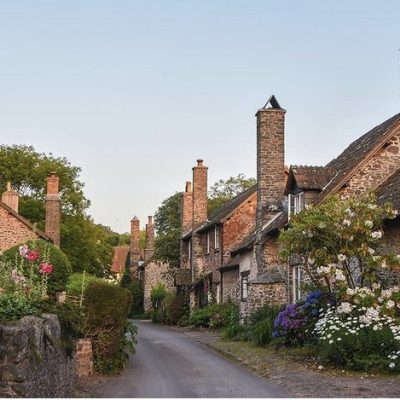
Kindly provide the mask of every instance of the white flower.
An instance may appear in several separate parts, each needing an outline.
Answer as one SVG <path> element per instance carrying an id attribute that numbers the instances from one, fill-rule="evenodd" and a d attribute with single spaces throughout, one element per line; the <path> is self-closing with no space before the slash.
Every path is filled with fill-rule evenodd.
<path id="1" fill-rule="evenodd" d="M 380 283 L 373 283 L 372 285 L 372 289 L 375 290 L 380 288 L 381 287 Z"/>
<path id="2" fill-rule="evenodd" d="M 389 300 L 386 305 L 388 309 L 389 308 L 390 309 L 394 307 L 395 303 L 393 302 L 395 301 Z"/>
<path id="3" fill-rule="evenodd" d="M 373 224 L 374 223 L 370 220 L 366 220 L 364 224 L 366 227 L 371 228 L 372 228 Z"/>
<path id="4" fill-rule="evenodd" d="M 373 255 L 375 252 L 375 250 L 371 248 L 368 248 L 368 250 L 369 254 Z"/>
<path id="5" fill-rule="evenodd" d="M 354 295 L 355 293 L 353 289 L 349 288 L 346 290 L 346 294 L 350 296 Z"/>
<path id="6" fill-rule="evenodd" d="M 345 261 L 347 258 L 347 256 L 343 254 L 339 254 L 338 256 L 338 260 L 341 262 Z"/>
<path id="7" fill-rule="evenodd" d="M 351 224 L 351 221 L 346 219 L 344 220 L 343 221 L 343 225 L 348 226 L 352 225 Z"/>
<path id="8" fill-rule="evenodd" d="M 378 331 L 379 329 L 380 328 L 376 325 L 374 325 L 373 328 L 374 331 Z"/>
<path id="9" fill-rule="evenodd" d="M 330 341 L 327 343 L 331 344 L 335 341 L 331 340 L 328 340 Z"/>
<path id="10" fill-rule="evenodd" d="M 341 270 L 337 270 L 335 276 L 336 280 L 339 281 L 346 281 L 346 277 L 345 276 Z"/>
<path id="11" fill-rule="evenodd" d="M 377 207 L 378 206 L 374 204 L 370 204 L 369 206 L 368 204 L 368 208 L 372 210 L 375 210 Z"/>
<path id="12" fill-rule="evenodd" d="M 337 337 L 337 341 L 340 341 L 343 340 L 339 337 L 338 339 Z"/>
<path id="13" fill-rule="evenodd" d="M 380 231 L 375 231 L 371 233 L 371 237 L 374 239 L 378 239 L 382 238 L 382 232 Z"/>
<path id="14" fill-rule="evenodd" d="M 398 293 L 400 290 L 400 288 L 398 286 L 394 286 L 392 289 L 393 292 Z"/>
<path id="15" fill-rule="evenodd" d="M 393 362 L 389 364 L 389 366 L 392 370 L 395 366 L 395 362 L 394 364 Z"/>
<path id="16" fill-rule="evenodd" d="M 320 364 L 318 367 L 319 370 L 322 370 L 323 368 L 322 364 L 321 366 Z"/>
<path id="17" fill-rule="evenodd" d="M 347 314 L 351 312 L 352 310 L 351 304 L 347 302 L 342 302 L 337 308 L 338 315 L 343 313 Z"/>
<path id="18" fill-rule="evenodd" d="M 311 265 L 313 265 L 315 262 L 315 260 L 311 258 L 308 259 L 308 264 Z"/>

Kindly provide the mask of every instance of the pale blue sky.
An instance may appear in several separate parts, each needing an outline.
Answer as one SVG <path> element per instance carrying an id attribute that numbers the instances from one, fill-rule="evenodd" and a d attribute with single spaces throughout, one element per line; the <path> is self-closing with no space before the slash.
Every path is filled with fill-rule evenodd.
<path id="1" fill-rule="evenodd" d="M 255 113 L 273 92 L 287 112 L 286 164 L 324 164 L 336 156 L 353 140 L 400 110 L 400 1 L 233 1 L 211 0 L 186 1 L 58 0 L 0 0 L 0 142 L 32 144 L 37 150 L 67 157 L 73 164 L 83 167 L 82 178 L 86 185 L 85 192 L 92 202 L 91 213 L 97 221 L 121 232 L 129 230 L 129 221 L 136 213 L 144 225 L 147 216 L 155 211 L 164 198 L 183 189 L 197 158 L 203 158 L 209 169 L 210 183 L 242 172 L 255 177 L 256 161 L 255 132 Z"/>

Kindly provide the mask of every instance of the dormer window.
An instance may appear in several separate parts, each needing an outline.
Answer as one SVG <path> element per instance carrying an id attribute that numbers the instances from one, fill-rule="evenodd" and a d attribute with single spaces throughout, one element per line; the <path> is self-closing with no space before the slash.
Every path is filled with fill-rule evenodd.
<path id="1" fill-rule="evenodd" d="M 300 192 L 296 194 L 289 194 L 288 197 L 288 214 L 289 216 L 297 214 L 303 210 L 305 206 L 304 192 Z"/>

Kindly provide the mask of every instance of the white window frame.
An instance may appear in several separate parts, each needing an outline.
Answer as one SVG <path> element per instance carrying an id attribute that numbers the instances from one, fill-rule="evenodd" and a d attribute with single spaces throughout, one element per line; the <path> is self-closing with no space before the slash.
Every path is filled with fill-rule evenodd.
<path id="1" fill-rule="evenodd" d="M 214 234 L 214 249 L 219 249 L 220 247 L 220 242 L 219 229 L 217 225 L 215 225 Z"/>
<path id="2" fill-rule="evenodd" d="M 247 301 L 248 297 L 249 287 L 249 276 L 248 274 L 246 275 L 242 275 L 241 278 L 241 285 L 240 289 L 241 301 Z"/>
<path id="3" fill-rule="evenodd" d="M 298 265 L 293 267 L 293 302 L 295 302 L 301 300 L 302 296 L 302 292 L 301 288 L 303 281 L 303 269 L 301 265 Z"/>
<path id="4" fill-rule="evenodd" d="M 292 214 L 297 214 L 302 211 L 305 207 L 305 199 L 304 192 L 300 192 L 296 194 L 288 194 L 288 215 L 289 219 Z M 293 205 L 293 210 L 292 208 Z"/>
<path id="5" fill-rule="evenodd" d="M 206 240 L 206 254 L 209 254 L 210 252 L 210 233 L 211 232 L 207 231 Z"/>

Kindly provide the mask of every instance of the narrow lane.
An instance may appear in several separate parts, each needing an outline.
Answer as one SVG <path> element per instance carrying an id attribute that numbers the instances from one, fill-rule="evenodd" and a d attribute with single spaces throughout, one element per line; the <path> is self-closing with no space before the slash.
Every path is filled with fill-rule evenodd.
<path id="1" fill-rule="evenodd" d="M 120 375 L 98 388 L 98 397 L 291 397 L 288 392 L 264 379 L 256 376 L 240 366 L 233 363 L 190 339 L 188 336 L 165 327 L 142 321 L 135 321 L 139 329 L 137 350 L 136 354 L 132 356 L 125 370 Z"/>

